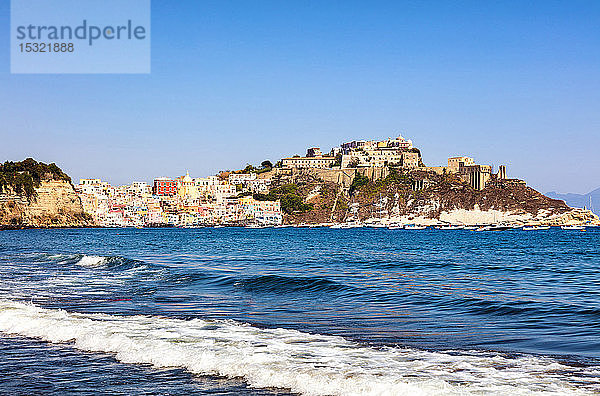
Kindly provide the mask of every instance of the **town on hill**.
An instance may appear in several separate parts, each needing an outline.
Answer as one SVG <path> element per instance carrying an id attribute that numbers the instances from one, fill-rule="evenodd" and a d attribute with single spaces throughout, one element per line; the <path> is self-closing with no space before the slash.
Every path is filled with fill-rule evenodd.
<path id="1" fill-rule="evenodd" d="M 112 227 L 235 225 L 278 226 L 285 224 L 330 224 L 334 223 L 403 224 L 433 225 L 438 224 L 490 224 L 494 223 L 563 225 L 595 222 L 599 219 L 589 211 L 573 209 L 560 200 L 551 199 L 528 187 L 523 180 L 508 178 L 506 166 L 499 166 L 496 171 L 489 165 L 476 163 L 473 158 L 466 156 L 451 156 L 443 166 L 426 166 L 423 162 L 421 152 L 409 139 L 400 136 L 383 140 L 362 140 L 347 142 L 324 153 L 317 147 L 308 148 L 305 156 L 293 155 L 273 163 L 267 160 L 257 167 L 250 165 L 239 171 L 224 171 L 209 177 L 193 177 L 188 174 L 174 178 L 157 176 L 152 183 L 134 182 L 129 185 L 115 186 L 98 178 L 80 179 L 73 192 L 81 203 L 82 224 Z M 4 176 L 3 211 L 1 221 L 28 225 L 61 224 L 60 216 L 41 216 L 38 207 L 33 224 L 23 198 L 17 206 L 14 198 L 19 195 L 17 184 L 11 189 L 9 176 Z M 27 192 L 41 185 L 39 174 L 34 185 L 26 184 Z M 71 180 L 59 170 L 63 182 Z M 6 208 L 8 201 L 13 202 L 11 211 Z"/>
<path id="2" fill-rule="evenodd" d="M 473 158 L 466 156 L 450 157 L 443 166 L 425 166 L 420 151 L 409 139 L 399 136 L 382 140 L 363 140 L 346 142 L 324 154 L 319 147 L 308 148 L 305 155 L 282 158 L 274 164 L 266 160 L 258 167 L 249 165 L 243 170 L 222 172 L 215 176 L 193 178 L 188 174 L 175 178 L 161 177 L 154 179 L 153 183 L 135 182 L 130 185 L 115 187 L 98 179 L 82 179 L 76 188 L 86 212 L 91 214 L 97 223 L 104 226 L 190 226 L 224 224 L 230 225 L 249 224 L 265 225 L 298 224 L 315 224 L 359 221 L 433 224 L 441 222 L 458 223 L 489 223 L 503 221 L 537 222 L 551 219 L 557 223 L 580 221 L 587 217 L 575 216 L 564 202 L 550 199 L 527 187 L 524 181 L 507 178 L 506 166 L 499 166 L 496 172 L 488 165 L 476 164 Z"/>

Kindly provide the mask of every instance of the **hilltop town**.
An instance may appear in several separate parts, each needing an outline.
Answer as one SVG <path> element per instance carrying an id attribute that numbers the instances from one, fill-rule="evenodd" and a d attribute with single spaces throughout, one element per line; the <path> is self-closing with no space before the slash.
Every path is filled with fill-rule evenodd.
<path id="1" fill-rule="evenodd" d="M 259 168 L 249 165 L 243 170 L 222 172 L 210 177 L 192 177 L 188 174 L 174 178 L 158 177 L 150 184 L 136 181 L 130 185 L 114 186 L 99 179 L 81 179 L 75 188 L 85 211 L 92 216 L 96 224 L 108 227 L 180 226 L 189 227 L 204 225 L 273 225 L 306 223 L 310 224 L 361 221 L 385 223 L 395 221 L 407 223 L 437 224 L 441 222 L 472 224 L 506 221 L 526 223 L 539 222 L 562 224 L 596 221 L 589 213 L 575 211 L 562 201 L 553 200 L 526 186 L 525 181 L 507 178 L 507 166 L 499 166 L 495 173 L 491 165 L 477 164 L 473 158 L 466 156 L 450 157 L 443 166 L 425 166 L 420 151 L 409 139 L 399 136 L 382 140 L 363 140 L 346 142 L 324 154 L 319 147 L 308 148 L 305 156 L 286 157 L 275 163 L 264 161 Z"/>

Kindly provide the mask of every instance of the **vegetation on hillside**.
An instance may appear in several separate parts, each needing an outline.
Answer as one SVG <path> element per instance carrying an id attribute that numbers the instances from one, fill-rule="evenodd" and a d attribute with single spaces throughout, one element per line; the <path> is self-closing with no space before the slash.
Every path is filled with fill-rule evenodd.
<path id="1" fill-rule="evenodd" d="M 342 159 L 342 155 L 343 154 L 339 153 L 335 156 L 335 160 L 334 162 L 330 164 L 330 168 L 337 167 L 341 167 Z"/>
<path id="2" fill-rule="evenodd" d="M 253 165 L 249 164 L 248 163 L 244 169 L 237 171 L 232 172 L 234 173 L 243 174 L 247 174 L 254 173 L 259 174 L 271 171 L 273 167 L 273 165 L 271 161 L 267 160 L 261 162 L 261 167 L 256 167 Z"/>
<path id="3" fill-rule="evenodd" d="M 289 214 L 309 211 L 313 209 L 312 205 L 304 202 L 303 198 L 299 194 L 297 184 L 286 184 L 273 189 L 267 194 L 254 194 L 255 200 L 272 201 L 281 200 L 281 207 L 285 214 Z"/>
<path id="4" fill-rule="evenodd" d="M 13 192 L 20 195 L 25 195 L 28 199 L 36 195 L 36 190 L 40 185 L 41 181 L 46 180 L 63 180 L 69 182 L 71 181 L 70 177 L 61 170 L 55 163 L 47 164 L 38 162 L 31 158 L 27 158 L 25 161 L 17 162 L 7 161 L 0 165 L 0 193 L 4 193 Z"/>
<path id="5" fill-rule="evenodd" d="M 354 191 L 365 185 L 369 183 L 370 179 L 366 176 L 357 173 L 354 178 L 349 188 L 349 194 L 352 195 Z"/>

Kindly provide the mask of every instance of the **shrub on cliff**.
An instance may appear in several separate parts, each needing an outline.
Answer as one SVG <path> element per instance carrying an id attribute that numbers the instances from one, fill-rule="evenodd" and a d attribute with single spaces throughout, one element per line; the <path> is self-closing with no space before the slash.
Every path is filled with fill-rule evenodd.
<path id="1" fill-rule="evenodd" d="M 354 191 L 365 185 L 369 183 L 370 179 L 367 177 L 357 173 L 354 178 L 352 183 L 350 186 L 349 191 L 350 195 L 352 195 Z"/>
<path id="2" fill-rule="evenodd" d="M 313 209 L 313 205 L 306 203 L 298 193 L 298 188 L 296 184 L 286 184 L 273 189 L 267 194 L 254 194 L 254 200 L 271 201 L 281 200 L 281 207 L 285 214 L 289 214 L 297 212 L 306 212 Z"/>
<path id="3" fill-rule="evenodd" d="M 25 161 L 17 162 L 7 161 L 0 165 L 0 193 L 6 193 L 10 191 L 20 195 L 25 195 L 28 199 L 36 195 L 35 189 L 40 186 L 41 181 L 46 180 L 63 180 L 69 182 L 71 181 L 70 177 L 61 170 L 55 163 L 47 164 L 38 162 L 31 158 L 27 158 Z"/>

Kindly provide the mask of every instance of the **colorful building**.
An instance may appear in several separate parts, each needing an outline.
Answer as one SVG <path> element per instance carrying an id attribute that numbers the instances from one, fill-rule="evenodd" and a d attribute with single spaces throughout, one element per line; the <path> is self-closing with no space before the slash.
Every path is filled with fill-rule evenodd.
<path id="1" fill-rule="evenodd" d="M 154 180 L 152 191 L 153 195 L 162 196 L 173 196 L 177 194 L 177 181 L 170 178 L 162 177 Z"/>

